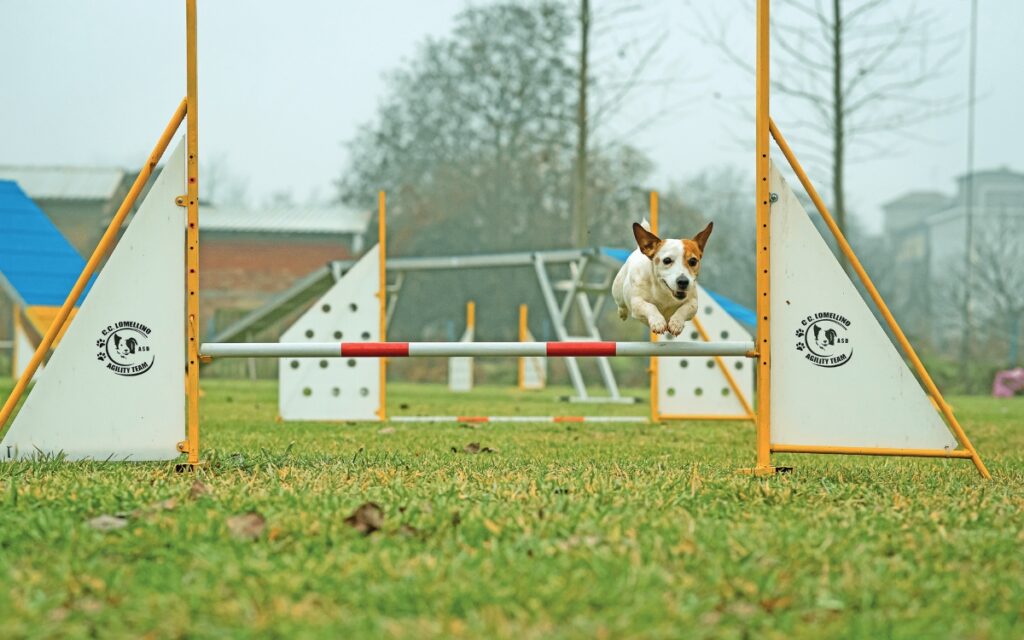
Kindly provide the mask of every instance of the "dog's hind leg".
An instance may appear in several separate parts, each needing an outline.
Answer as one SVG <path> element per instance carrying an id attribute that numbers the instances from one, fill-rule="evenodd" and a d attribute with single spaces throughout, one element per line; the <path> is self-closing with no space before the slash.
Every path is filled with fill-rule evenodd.
<path id="1" fill-rule="evenodd" d="M 612 296 L 617 305 L 618 315 L 620 320 L 624 321 L 628 319 L 629 315 L 629 309 L 624 298 L 624 291 L 623 291 L 625 276 L 625 266 L 617 273 L 612 286 Z"/>

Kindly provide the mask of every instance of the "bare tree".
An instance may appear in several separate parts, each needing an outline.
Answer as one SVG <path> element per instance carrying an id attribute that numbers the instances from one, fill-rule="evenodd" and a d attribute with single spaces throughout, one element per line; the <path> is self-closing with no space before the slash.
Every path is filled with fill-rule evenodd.
<path id="1" fill-rule="evenodd" d="M 831 169 L 832 208 L 838 225 L 845 231 L 847 220 L 845 179 L 846 163 L 891 152 L 894 138 L 913 138 L 911 126 L 960 106 L 948 97 L 928 97 L 931 83 L 940 77 L 959 47 L 959 40 L 948 35 L 936 37 L 938 10 L 920 8 L 916 2 L 891 3 L 884 0 L 779 0 L 772 21 L 772 89 L 777 93 L 793 99 L 807 108 L 811 117 L 800 124 L 811 134 L 800 142 L 814 161 L 824 161 Z M 705 20 L 704 34 L 716 32 L 711 41 L 734 63 L 754 73 L 751 61 L 738 55 L 729 36 L 728 22 L 720 19 L 717 29 L 709 28 Z"/>
<path id="2" fill-rule="evenodd" d="M 590 0 L 579 0 L 578 25 L 579 48 L 577 54 L 576 144 L 572 180 L 571 240 L 574 246 L 586 246 L 593 243 L 591 228 L 591 204 L 595 187 L 592 172 L 595 152 L 617 154 L 618 140 L 626 140 L 676 109 L 679 105 L 669 104 L 637 122 L 621 136 L 605 136 L 604 144 L 596 139 L 602 129 L 628 105 L 635 89 L 647 85 L 664 85 L 676 81 L 674 76 L 658 78 L 647 77 L 669 35 L 658 16 L 647 11 L 642 3 L 626 2 L 611 2 L 594 11 Z"/>
<path id="3" fill-rule="evenodd" d="M 1024 221 L 1024 215 L 999 214 L 996 220 L 987 222 L 975 245 L 971 268 L 973 275 L 971 282 L 975 289 L 971 298 L 974 307 L 970 317 L 983 321 L 985 330 L 977 331 L 981 335 L 987 337 L 989 342 L 1000 355 L 1009 351 L 1008 366 L 1015 366 L 1018 362 L 1021 319 L 1024 314 Z M 965 330 L 970 331 L 975 327 L 967 326 Z"/>
<path id="4" fill-rule="evenodd" d="M 578 89 L 576 119 L 577 136 L 575 162 L 573 180 L 573 194 L 571 223 L 573 244 L 579 248 L 588 244 L 587 203 L 587 166 L 588 162 L 587 149 L 589 135 L 588 130 L 588 98 L 591 19 L 590 0 L 581 0 L 579 15 L 580 48 L 578 62 Z"/>

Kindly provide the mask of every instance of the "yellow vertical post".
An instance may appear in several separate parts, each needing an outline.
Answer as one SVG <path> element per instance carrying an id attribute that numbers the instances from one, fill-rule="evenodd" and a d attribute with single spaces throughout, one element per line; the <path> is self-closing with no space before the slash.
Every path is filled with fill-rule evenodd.
<path id="1" fill-rule="evenodd" d="M 770 230 L 769 226 L 770 206 L 769 179 L 769 106 L 770 86 L 769 63 L 770 43 L 769 0 L 757 0 L 756 73 L 756 95 L 755 99 L 756 121 L 756 269 L 757 357 L 756 382 L 756 436 L 757 448 L 755 473 L 771 473 L 770 430 L 770 379 L 771 363 L 770 340 Z"/>
<path id="2" fill-rule="evenodd" d="M 379 249 L 378 266 L 379 288 L 378 292 L 379 306 L 379 328 L 380 340 L 383 342 L 387 341 L 387 287 L 386 266 L 387 244 L 386 203 L 386 194 L 383 190 L 378 195 L 378 245 Z M 379 402 L 378 417 L 383 421 L 387 419 L 386 404 L 386 380 L 387 358 L 382 357 L 380 361 L 379 386 Z"/>
<path id="3" fill-rule="evenodd" d="M 187 368 L 186 387 L 187 409 L 187 436 L 185 444 L 189 465 L 199 464 L 199 354 L 199 227 L 198 223 L 199 205 L 197 58 L 197 23 L 196 0 L 186 0 L 186 68 L 187 79 L 186 96 L 187 206 L 186 255 L 187 321 Z"/>
<path id="4" fill-rule="evenodd" d="M 651 421 L 655 422 L 659 421 L 661 416 L 658 398 L 659 373 L 658 366 L 658 360 L 656 356 L 651 356 L 649 362 L 649 385 Z M 658 192 L 652 190 L 649 195 L 649 220 L 652 233 L 658 235 L 659 223 L 659 199 Z M 657 340 L 657 336 L 653 332 L 649 334 L 649 338 L 652 342 Z"/>
<path id="5" fill-rule="evenodd" d="M 526 342 L 528 338 L 528 308 L 526 304 L 520 304 L 519 309 L 519 319 L 518 338 L 519 342 Z M 518 389 L 525 390 L 526 358 L 520 357 L 518 360 Z"/>
<path id="6" fill-rule="evenodd" d="M 475 302 L 471 300 L 466 303 L 466 330 L 475 330 Z"/>

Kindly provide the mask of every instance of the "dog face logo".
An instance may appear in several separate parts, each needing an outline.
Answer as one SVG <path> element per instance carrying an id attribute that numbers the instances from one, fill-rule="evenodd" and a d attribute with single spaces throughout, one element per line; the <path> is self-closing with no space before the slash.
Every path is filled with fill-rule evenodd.
<path id="1" fill-rule="evenodd" d="M 130 321 L 120 321 L 108 326 L 101 331 L 101 335 L 95 344 L 99 349 L 96 359 L 105 364 L 106 368 L 117 375 L 131 377 L 142 375 L 152 368 L 155 358 L 149 343 L 151 329 L 141 323 Z"/>
<path id="2" fill-rule="evenodd" d="M 843 316 L 830 312 L 820 312 L 808 316 L 801 321 L 801 327 L 796 330 L 795 334 L 798 339 L 796 350 L 802 352 L 807 360 L 820 367 L 833 368 L 844 365 L 851 359 L 853 349 L 848 333 L 851 322 Z"/>

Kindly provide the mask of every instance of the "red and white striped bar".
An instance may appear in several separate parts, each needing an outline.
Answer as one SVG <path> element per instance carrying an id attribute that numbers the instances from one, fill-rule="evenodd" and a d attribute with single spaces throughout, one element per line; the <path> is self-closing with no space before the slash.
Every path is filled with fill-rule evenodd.
<path id="1" fill-rule="evenodd" d="M 406 423 L 649 423 L 649 418 L 642 416 L 454 416 L 437 415 L 439 416 L 389 416 L 387 421 Z"/>
<path id="2" fill-rule="evenodd" d="M 201 346 L 201 355 L 210 358 L 245 357 L 335 357 L 358 358 L 386 357 L 391 358 L 418 357 L 517 357 L 539 356 L 556 357 L 641 356 L 751 356 L 754 346 L 752 341 L 699 342 L 676 340 L 657 342 L 613 342 L 595 341 L 573 342 L 368 342 L 254 343 L 206 343 Z"/>

